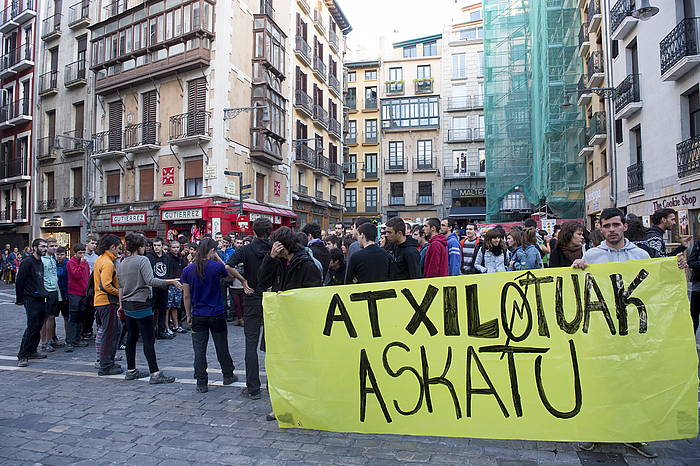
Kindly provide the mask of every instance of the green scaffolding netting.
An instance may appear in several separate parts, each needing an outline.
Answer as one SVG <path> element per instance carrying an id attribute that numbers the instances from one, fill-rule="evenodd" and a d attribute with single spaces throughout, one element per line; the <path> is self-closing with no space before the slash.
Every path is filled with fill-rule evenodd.
<path id="1" fill-rule="evenodd" d="M 574 95 L 572 108 L 562 108 L 564 90 L 574 90 L 581 75 L 581 60 L 577 50 L 580 15 L 574 0 L 484 0 L 485 95 L 487 202 L 487 220 L 491 222 L 521 220 L 524 211 L 545 209 L 559 218 L 582 218 L 584 211 L 584 188 L 585 180 L 584 161 L 578 155 L 585 141 L 585 122 Z"/>

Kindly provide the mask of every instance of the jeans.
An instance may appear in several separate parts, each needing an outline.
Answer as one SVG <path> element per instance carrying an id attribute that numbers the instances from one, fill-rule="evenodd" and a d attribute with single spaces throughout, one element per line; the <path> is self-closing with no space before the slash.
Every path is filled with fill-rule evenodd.
<path id="1" fill-rule="evenodd" d="M 126 315 L 126 327 L 128 330 L 125 351 L 128 369 L 132 370 L 136 369 L 135 358 L 137 341 L 140 333 L 143 343 L 143 351 L 149 367 L 149 372 L 153 373 L 159 371 L 156 358 L 155 346 L 155 341 L 153 329 L 153 316 L 151 315 L 137 319 Z"/>
<path id="2" fill-rule="evenodd" d="M 157 331 L 160 333 L 168 331 L 168 323 L 169 317 L 167 312 L 168 296 L 167 290 L 157 289 L 153 289 L 153 311 L 157 321 Z"/>
<path id="3" fill-rule="evenodd" d="M 82 329 L 83 336 L 92 333 L 93 329 L 93 325 L 95 320 L 95 309 L 92 296 L 88 296 L 86 299 L 83 324 Z"/>
<path id="4" fill-rule="evenodd" d="M 27 359 L 32 354 L 37 352 L 38 345 L 40 341 L 40 332 L 43 326 L 47 316 L 46 302 L 44 298 L 25 298 L 24 304 L 27 320 L 26 328 L 22 338 L 18 354 L 18 359 Z"/>
<path id="5" fill-rule="evenodd" d="M 250 297 L 246 296 L 245 300 L 244 315 L 245 355 L 246 381 L 247 388 L 250 393 L 258 393 L 260 389 L 259 368 L 258 355 L 257 351 L 260 340 L 260 336 L 263 323 L 262 318 L 262 303 L 259 297 Z"/>
<path id="6" fill-rule="evenodd" d="M 230 304 L 229 315 L 238 319 L 242 319 L 244 314 L 243 307 L 244 294 L 242 289 L 235 289 L 229 288 L 229 298 Z"/>
<path id="7" fill-rule="evenodd" d="M 692 291 L 691 294 L 690 303 L 690 307 L 691 315 L 694 327 L 694 333 L 698 333 L 697 332 L 699 326 L 700 318 L 700 291 Z"/>
<path id="8" fill-rule="evenodd" d="M 209 338 L 209 333 L 211 333 L 215 348 L 218 361 L 221 367 L 224 377 L 229 377 L 233 375 L 234 365 L 229 351 L 227 335 L 228 331 L 227 324 L 225 318 L 225 313 L 215 316 L 192 316 L 192 341 L 194 352 L 194 377 L 197 381 L 197 385 L 206 385 L 208 382 L 207 365 L 207 359 L 206 355 Z"/>
<path id="9" fill-rule="evenodd" d="M 117 314 L 118 304 L 107 304 L 109 305 L 95 306 L 95 310 L 98 317 L 99 325 L 98 327 L 99 349 L 100 371 L 105 371 L 110 369 L 114 364 L 114 360 L 118 346 L 118 340 L 121 328 L 121 324 Z"/>
<path id="10" fill-rule="evenodd" d="M 81 331 L 83 328 L 83 324 L 85 316 L 86 301 L 86 297 L 77 295 L 69 294 L 68 299 L 69 316 L 68 327 L 66 334 L 66 343 L 70 345 L 77 345 L 80 341 Z"/>

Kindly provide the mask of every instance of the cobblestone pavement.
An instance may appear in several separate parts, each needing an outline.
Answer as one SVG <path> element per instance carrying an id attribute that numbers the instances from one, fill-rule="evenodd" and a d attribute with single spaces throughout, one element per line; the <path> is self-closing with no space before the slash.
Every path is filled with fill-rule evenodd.
<path id="1" fill-rule="evenodd" d="M 98 377 L 93 367 L 94 345 L 68 353 L 59 350 L 23 369 L 16 368 L 16 353 L 25 322 L 23 308 L 13 305 L 14 289 L 2 285 L 0 292 L 0 464 L 87 464 L 126 463 L 134 465 L 238 464 L 358 464 L 377 465 L 414 463 L 492 465 L 496 466 L 573 464 L 700 465 L 700 439 L 655 443 L 660 457 L 654 460 L 643 459 L 621 445 L 605 445 L 592 452 L 580 452 L 570 443 L 385 435 L 349 434 L 278 428 L 275 422 L 265 422 L 265 414 L 271 409 L 266 390 L 261 401 L 240 399 L 240 388 L 222 386 L 212 343 L 210 347 L 210 392 L 205 394 L 196 394 L 192 371 L 193 352 L 189 335 L 179 335 L 172 341 L 158 341 L 156 349 L 161 369 L 179 378 L 174 384 L 152 386 L 142 381 L 125 382 L 122 376 Z M 230 326 L 229 343 L 239 377 L 243 381 L 243 328 Z M 146 368 L 140 348 L 137 352 L 137 364 Z M 64 337 L 63 324 L 59 322 L 59 337 Z"/>

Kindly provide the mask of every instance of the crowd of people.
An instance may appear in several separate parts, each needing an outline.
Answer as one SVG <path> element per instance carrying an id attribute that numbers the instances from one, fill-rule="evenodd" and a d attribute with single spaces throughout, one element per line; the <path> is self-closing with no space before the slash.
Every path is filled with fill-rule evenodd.
<path id="1" fill-rule="evenodd" d="M 349 229 L 338 223 L 333 230 L 324 231 L 315 223 L 307 224 L 297 232 L 285 226 L 274 231 L 270 220 L 260 217 L 253 222 L 253 236 L 205 235 L 195 244 L 182 237 L 165 242 L 162 238 L 148 239 L 137 233 L 128 234 L 123 241 L 112 233 L 97 239 L 91 236 L 68 251 L 52 238 L 33 240 L 28 256 L 5 247 L 4 263 L 18 264 L 6 278 L 16 283 L 16 303 L 24 305 L 28 322 L 17 355 L 20 368 L 62 347 L 67 352 L 82 351 L 94 340 L 97 375 L 124 374 L 126 381 L 147 377 L 152 384 L 169 383 L 176 380 L 159 369 L 155 347 L 157 339 L 172 339 L 178 334 L 191 332 L 197 392 L 208 391 L 207 346 L 211 335 L 226 386 L 237 380 L 228 342 L 228 323 L 244 327 L 246 382 L 240 396 L 260 400 L 258 350 L 264 351 L 262 298 L 265 291 L 283 291 L 300 288 L 526 270 L 548 267 L 586 267 L 591 264 L 677 255 L 680 267 L 690 266 L 691 313 L 696 332 L 700 307 L 700 241 L 694 244 L 686 262 L 685 253 L 691 238 L 683 236 L 677 249 L 667 252 L 663 235 L 675 225 L 676 211 L 664 208 L 653 214 L 651 228 L 644 228 L 641 219 L 613 208 L 602 211 L 597 229 L 589 233 L 579 221 L 567 221 L 555 227 L 552 236 L 539 229 L 532 218 L 508 230 L 498 224 L 480 229 L 474 223 L 459 227 L 452 219 L 427 218 L 422 224 L 410 224 L 395 216 L 379 227 L 368 218 L 357 217 Z M 141 340 L 148 370 L 139 369 L 136 364 L 136 345 Z M 65 340 L 58 338 L 56 319 L 62 316 Z M 125 350 L 126 372 L 118 362 L 117 349 Z M 640 443 L 631 446 L 645 455 L 649 452 Z"/>

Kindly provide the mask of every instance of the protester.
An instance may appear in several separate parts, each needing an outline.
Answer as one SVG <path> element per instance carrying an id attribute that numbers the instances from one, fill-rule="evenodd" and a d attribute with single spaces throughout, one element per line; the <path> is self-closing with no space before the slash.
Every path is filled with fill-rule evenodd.
<path id="1" fill-rule="evenodd" d="M 55 352 L 54 347 L 63 346 L 63 343 L 52 339 L 55 335 L 56 317 L 60 315 L 60 312 L 58 304 L 61 299 L 60 290 L 58 286 L 57 266 L 55 256 L 57 248 L 57 242 L 55 238 L 47 238 L 47 253 L 41 259 L 44 265 L 44 287 L 48 293 L 46 301 L 47 313 L 46 320 L 41 331 L 41 350 L 45 352 Z"/>
<path id="2" fill-rule="evenodd" d="M 67 286 L 68 288 L 67 261 L 68 263 L 66 247 L 59 246 L 56 250 L 55 261 L 56 259 L 56 269 L 59 291 L 58 312 L 63 319 L 66 338 L 68 334 L 68 320 L 69 316 Z M 52 345 L 56 347 L 57 339 L 54 323 L 54 330 L 52 336 L 53 341 Z"/>
<path id="3" fill-rule="evenodd" d="M 474 263 L 480 246 L 480 239 L 477 233 L 476 225 L 472 224 L 466 225 L 465 237 L 461 244 L 462 248 L 462 264 L 461 269 L 463 274 L 470 274 L 477 273 Z"/>
<path id="4" fill-rule="evenodd" d="M 429 244 L 425 237 L 423 226 L 417 224 L 412 227 L 411 235 L 416 242 L 419 253 L 419 264 L 421 273 L 421 277 L 424 269 L 425 258 Z"/>
<path id="5" fill-rule="evenodd" d="M 340 239 L 344 236 L 344 228 L 342 223 L 339 222 L 335 224 L 333 233 L 336 237 Z"/>
<path id="6" fill-rule="evenodd" d="M 319 225 L 315 223 L 308 223 L 302 228 L 302 232 L 307 235 L 308 239 L 307 247 L 309 247 L 313 253 L 313 257 L 321 263 L 323 270 L 323 277 L 327 273 L 330 260 L 330 256 L 329 252 L 321 238 L 321 229 Z"/>
<path id="7" fill-rule="evenodd" d="M 324 285 L 329 286 L 343 285 L 346 273 L 346 264 L 344 255 L 341 250 L 336 248 L 331 250 L 330 253 L 331 259 L 329 263 L 329 268 L 328 272 L 324 278 Z"/>
<path id="8" fill-rule="evenodd" d="M 448 276 L 448 265 L 447 240 L 444 235 L 440 234 L 440 220 L 436 218 L 429 218 L 424 222 L 423 229 L 425 236 L 429 243 L 424 262 L 423 277 L 427 278 Z"/>
<path id="9" fill-rule="evenodd" d="M 18 367 L 27 367 L 29 359 L 37 359 L 46 358 L 46 355 L 37 351 L 40 340 L 40 333 L 46 319 L 47 310 L 46 301 L 48 295 L 44 281 L 44 265 L 42 259 L 48 249 L 46 240 L 38 238 L 32 242 L 32 255 L 21 262 L 15 282 L 16 294 L 16 305 L 24 305 L 27 321 L 26 328 L 22 338 L 18 354 Z"/>
<path id="10" fill-rule="evenodd" d="M 73 248 L 74 254 L 68 262 L 66 266 L 67 272 L 67 294 L 69 313 L 69 319 L 66 334 L 66 352 L 73 352 L 75 347 L 86 347 L 87 343 L 80 340 L 85 314 L 87 289 L 90 275 L 90 268 L 89 264 L 85 258 L 86 246 L 81 243 L 76 243 Z"/>
<path id="11" fill-rule="evenodd" d="M 353 222 L 351 231 L 352 237 L 355 241 L 354 243 L 350 244 L 346 258 L 348 261 L 353 254 L 361 249 L 359 242 L 359 234 L 358 230 L 359 226 L 365 223 L 371 223 L 370 219 L 366 217 L 357 217 Z"/>
<path id="12" fill-rule="evenodd" d="M 182 294 L 181 287 L 174 285 L 169 285 L 167 289 L 167 311 L 173 323 L 174 331 L 178 333 L 186 333 L 187 331 L 183 326 L 181 311 L 182 311 Z M 180 245 L 179 241 L 171 241 L 168 253 L 168 257 L 166 277 L 167 280 L 178 280 L 184 268 L 188 265 L 185 259 L 180 254 Z"/>
<path id="13" fill-rule="evenodd" d="M 119 306 L 119 297 L 118 280 L 116 274 L 116 267 L 114 262 L 120 253 L 121 243 L 117 235 L 109 234 L 100 239 L 96 252 L 100 255 L 95 263 L 93 272 L 94 290 L 94 303 L 98 324 L 98 330 L 96 342 L 96 349 L 98 354 L 99 366 L 98 375 L 114 375 L 123 373 L 122 367 L 114 362 L 121 328 L 117 313 Z"/>
<path id="14" fill-rule="evenodd" d="M 227 322 L 231 322 L 236 326 L 244 326 L 244 294 L 242 282 L 235 278 L 231 277 L 228 293 L 230 302 L 229 307 L 230 312 L 227 318 Z M 236 239 L 234 243 L 235 245 L 234 252 L 242 247 L 244 242 L 240 239 Z M 239 274 L 243 274 L 243 269 L 242 264 L 239 264 L 235 267 Z"/>
<path id="15" fill-rule="evenodd" d="M 477 256 L 474 262 L 474 267 L 481 273 L 505 272 L 509 269 L 511 257 L 510 252 L 507 247 L 502 229 L 498 228 L 492 228 L 484 233 L 482 237 L 482 247 L 478 248 Z"/>
<path id="16" fill-rule="evenodd" d="M 217 359 L 221 367 L 224 385 L 230 385 L 238 379 L 234 374 L 235 367 L 228 348 L 228 330 L 223 298 L 220 285 L 221 279 L 229 274 L 225 265 L 216 254 L 217 243 L 210 239 L 203 239 L 197 249 L 194 263 L 187 266 L 183 271 L 181 279 L 184 287 L 183 294 L 184 304 L 188 322 L 192 330 L 192 341 L 194 353 L 194 376 L 197 382 L 196 392 L 204 393 L 208 391 L 207 359 L 206 355 L 210 333 L 214 343 Z M 248 362 L 246 358 L 246 367 Z"/>
<path id="17" fill-rule="evenodd" d="M 386 222 L 386 240 L 391 245 L 390 252 L 393 258 L 391 273 L 391 280 L 402 280 L 422 278 L 422 270 L 420 264 L 420 254 L 418 251 L 418 243 L 412 236 L 406 237 L 405 232 L 406 231 L 405 222 L 399 217 L 393 217 Z"/>
<path id="18" fill-rule="evenodd" d="M 558 239 L 550 255 L 549 262 L 549 267 L 570 267 L 574 261 L 583 257 L 584 234 L 583 236 L 584 228 L 580 222 L 574 221 L 567 221 L 562 224 L 558 234 Z"/>
<path id="19" fill-rule="evenodd" d="M 534 228 L 528 227 L 523 230 L 521 234 L 520 243 L 513 256 L 513 270 L 530 270 L 543 268 L 542 255 L 536 245 L 536 232 Z"/>
<path id="20" fill-rule="evenodd" d="M 293 233 L 297 242 L 308 254 L 314 263 L 318 270 L 319 274 L 323 277 L 323 267 L 320 261 L 314 257 L 314 253 L 308 246 L 308 235 L 302 232 Z"/>
<path id="21" fill-rule="evenodd" d="M 324 243 L 326 247 L 329 252 L 333 249 L 340 248 L 340 245 L 342 241 L 341 237 L 334 235 L 336 234 L 330 234 L 324 241 Z"/>
<path id="22" fill-rule="evenodd" d="M 356 242 L 356 240 L 352 234 L 348 234 L 342 238 L 341 249 L 346 259 L 346 261 L 349 255 L 349 251 L 352 244 Z"/>
<path id="23" fill-rule="evenodd" d="M 686 250 L 690 240 L 690 236 L 681 236 L 680 239 L 681 244 L 677 247 L 669 254 L 667 251 L 665 242 L 663 238 L 666 231 L 671 231 L 676 224 L 676 211 L 669 208 L 663 208 L 654 212 L 651 216 L 651 222 L 652 226 L 647 230 L 647 235 L 646 239 L 649 246 L 656 251 L 655 257 L 664 257 L 678 255 Z"/>
<path id="24" fill-rule="evenodd" d="M 168 323 L 168 293 L 167 289 L 160 289 L 158 288 L 153 290 L 153 309 L 155 317 L 157 330 L 157 339 L 171 339 L 175 336 L 170 330 Z M 156 238 L 151 242 L 152 252 L 147 256 L 151 263 L 154 277 L 161 279 L 166 279 L 167 275 L 169 259 L 163 251 L 163 240 L 160 238 Z"/>
<path id="25" fill-rule="evenodd" d="M 85 243 L 85 253 L 84 257 L 90 268 L 90 272 L 92 272 L 94 268 L 95 263 L 99 255 L 95 251 L 97 245 L 97 241 L 96 237 L 89 235 Z"/>
<path id="26" fill-rule="evenodd" d="M 89 235 L 85 243 L 85 259 L 89 266 L 90 272 L 90 277 L 86 294 L 86 300 L 83 324 L 82 333 L 82 338 L 87 340 L 95 338 L 95 333 L 93 332 L 93 328 L 95 321 L 94 294 L 94 282 L 92 275 L 98 255 L 95 251 L 97 246 L 97 239 L 93 236 Z"/>
<path id="27" fill-rule="evenodd" d="M 253 230 L 256 238 L 249 244 L 237 249 L 226 264 L 226 269 L 230 275 L 241 281 L 245 293 L 244 304 L 245 365 L 246 371 L 246 388 L 241 392 L 241 396 L 252 399 L 260 399 L 260 389 L 259 368 L 257 348 L 260 341 L 262 324 L 262 293 L 266 290 L 258 284 L 258 270 L 264 258 L 271 250 L 269 236 L 272 230 L 272 224 L 269 219 L 261 217 L 253 221 Z M 243 263 L 243 275 L 235 267 Z"/>
<path id="28" fill-rule="evenodd" d="M 119 290 L 120 306 L 125 315 L 125 322 L 128 329 L 125 352 L 127 363 L 127 370 L 125 374 L 125 380 L 134 380 L 150 376 L 149 384 L 173 383 L 175 378 L 164 374 L 159 368 L 156 360 L 152 300 L 152 287 L 166 288 L 170 286 L 181 288 L 180 282 L 176 279 L 169 279 L 165 280 L 154 277 L 151 262 L 144 254 L 146 241 L 142 235 L 130 233 L 125 239 L 128 255 L 122 260 L 117 274 Z M 149 371 L 137 370 L 135 361 L 136 345 L 140 335 L 143 345 L 143 352 L 148 364 Z"/>
<path id="29" fill-rule="evenodd" d="M 647 231 L 643 224 L 642 219 L 629 213 L 626 217 L 626 221 L 627 229 L 624 233 L 624 235 L 629 241 L 645 251 L 649 254 L 650 258 L 654 258 L 658 257 L 658 250 L 651 247 L 647 240 Z"/>
<path id="30" fill-rule="evenodd" d="M 448 272 L 450 276 L 456 276 L 461 274 L 462 254 L 462 249 L 457 232 L 458 230 L 454 219 L 445 218 L 441 220 L 440 230 L 440 234 L 444 235 L 447 239 L 448 261 Z"/>
<path id="31" fill-rule="evenodd" d="M 700 241 L 695 241 L 693 245 L 687 261 L 688 266 L 691 270 L 689 287 L 690 295 L 690 310 L 694 328 L 694 333 L 697 333 L 700 321 Z"/>
<path id="32" fill-rule="evenodd" d="M 390 280 L 390 270 L 391 258 L 388 253 L 376 244 L 377 236 L 377 229 L 375 225 L 370 222 L 360 224 L 356 229 L 359 244 L 361 249 L 355 253 L 349 258 L 346 271 L 345 284 L 360 283 L 366 283 L 386 281 Z"/>

